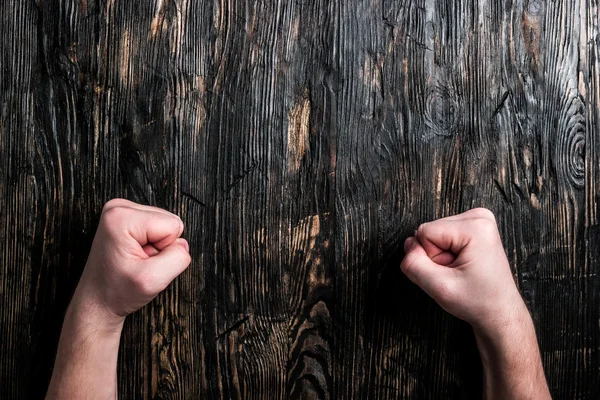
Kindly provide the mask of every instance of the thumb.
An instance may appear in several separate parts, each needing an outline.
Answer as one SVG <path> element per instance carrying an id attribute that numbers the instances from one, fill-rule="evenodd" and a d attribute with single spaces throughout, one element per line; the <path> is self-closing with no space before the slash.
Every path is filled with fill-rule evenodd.
<path id="1" fill-rule="evenodd" d="M 404 274 L 414 283 L 435 299 L 439 297 L 441 288 L 446 287 L 453 277 L 454 273 L 453 269 L 438 264 L 431 260 L 423 247 L 416 238 L 410 237 L 405 243 L 405 250 L 406 254 L 400 266 Z"/>
<path id="2" fill-rule="evenodd" d="M 149 269 L 148 273 L 156 279 L 156 285 L 164 289 L 178 276 L 188 267 L 191 262 L 191 257 L 189 253 L 189 245 L 185 239 L 179 238 L 163 249 L 157 254 L 149 258 L 143 262 L 143 268 Z"/>

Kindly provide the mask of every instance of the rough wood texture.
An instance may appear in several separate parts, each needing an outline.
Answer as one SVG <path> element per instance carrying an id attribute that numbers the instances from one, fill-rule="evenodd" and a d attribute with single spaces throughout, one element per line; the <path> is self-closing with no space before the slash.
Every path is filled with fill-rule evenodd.
<path id="1" fill-rule="evenodd" d="M 117 196 L 164 207 L 183 216 L 194 259 L 191 268 L 151 305 L 127 320 L 120 357 L 121 398 L 320 398 L 324 399 L 473 398 L 481 394 L 481 367 L 470 328 L 446 313 L 400 274 L 401 242 L 422 222 L 484 205 L 495 212 L 518 283 L 535 320 L 548 381 L 555 398 L 597 398 L 600 392 L 600 54 L 598 0 L 468 0 L 296 1 L 104 0 L 3 0 L 0 4 L 0 218 L 0 389 L 2 398 L 42 398 L 48 382 L 63 314 L 83 267 L 104 201 Z"/>

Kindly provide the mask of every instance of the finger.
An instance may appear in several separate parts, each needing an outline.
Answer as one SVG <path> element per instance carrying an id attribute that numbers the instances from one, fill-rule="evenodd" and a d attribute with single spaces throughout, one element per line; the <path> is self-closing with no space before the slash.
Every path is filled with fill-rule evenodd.
<path id="1" fill-rule="evenodd" d="M 150 257 L 157 255 L 159 252 L 159 250 L 151 244 L 147 244 L 142 247 L 145 253 Z"/>
<path id="2" fill-rule="evenodd" d="M 457 257 L 454 253 L 446 251 L 444 251 L 431 257 L 431 260 L 437 264 L 443 266 L 450 266 L 455 261 Z"/>
<path id="3" fill-rule="evenodd" d="M 157 287 L 164 289 L 169 283 L 183 272 L 189 265 L 191 261 L 191 257 L 189 253 L 189 245 L 185 239 L 177 239 L 158 254 L 144 261 L 141 267 L 147 269 L 147 273 L 151 274 L 156 281 Z"/>
<path id="4" fill-rule="evenodd" d="M 425 237 L 422 232 L 420 235 L 418 230 L 415 233 L 416 238 L 414 239 L 417 240 L 425 250 L 429 258 L 433 260 L 433 259 L 446 252 L 446 250 L 442 249 L 432 242 Z M 421 230 L 424 228 L 420 228 Z"/>
<path id="5" fill-rule="evenodd" d="M 448 266 L 455 261 L 457 256 L 451 252 L 447 251 L 437 248 L 430 253 L 426 251 L 429 258 L 437 264 L 444 266 Z M 405 253 L 408 253 L 412 247 L 414 242 L 418 240 L 414 237 L 410 237 L 405 241 L 404 248 Z M 430 245 L 435 248 L 438 246 Z"/>
<path id="6" fill-rule="evenodd" d="M 412 246 L 401 263 L 400 267 L 403 272 L 412 282 L 416 284 L 432 297 L 437 298 L 437 288 L 441 287 L 440 282 L 451 282 L 454 277 L 454 270 L 437 264 L 430 259 L 423 248 L 418 241 L 413 241 Z"/>
<path id="7" fill-rule="evenodd" d="M 416 235 L 417 239 L 424 249 L 427 255 L 431 258 L 436 257 L 445 252 L 450 252 L 458 255 L 463 248 L 467 245 L 473 236 L 473 232 L 469 228 L 470 221 L 466 220 L 442 220 L 432 222 L 423 224 L 418 228 Z"/>
<path id="8" fill-rule="evenodd" d="M 116 198 L 107 202 L 104 207 L 104 212 L 116 207 L 126 207 L 142 211 L 150 211 L 163 213 L 169 215 L 176 216 L 174 217 L 180 218 L 177 215 L 161 208 L 156 207 L 152 206 L 139 204 L 126 199 Z"/>
<path id="9" fill-rule="evenodd" d="M 447 251 L 448 250 L 437 245 L 426 236 L 423 234 L 426 225 L 430 229 L 432 229 L 431 224 L 434 224 L 434 227 L 438 227 L 443 223 L 449 223 L 475 219 L 479 218 L 482 214 L 478 211 L 482 209 L 467 210 L 467 212 L 446 217 L 422 224 L 418 228 L 415 232 L 414 235 L 421 243 L 427 254 L 432 260 L 437 259 L 438 264 L 446 265 L 447 260 L 453 257 L 456 258 L 452 253 Z"/>
<path id="10" fill-rule="evenodd" d="M 126 222 L 127 229 L 129 233 L 142 247 L 148 244 L 152 244 L 157 250 L 161 251 L 165 248 L 173 243 L 183 233 L 184 225 L 180 219 L 172 215 L 162 213 L 147 211 L 132 210 L 128 215 Z"/>

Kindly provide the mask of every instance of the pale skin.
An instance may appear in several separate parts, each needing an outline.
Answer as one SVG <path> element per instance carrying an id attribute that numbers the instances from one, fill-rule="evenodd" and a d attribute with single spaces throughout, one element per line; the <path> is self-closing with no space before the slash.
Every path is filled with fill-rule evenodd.
<path id="1" fill-rule="evenodd" d="M 53 373 L 46 399 L 117 399 L 117 357 L 122 328 L 126 316 L 144 306 L 169 285 L 191 262 L 188 243 L 180 237 L 185 226 L 178 216 L 157 208 L 136 204 L 126 200 L 114 199 L 105 205 L 88 260 L 65 317 Z"/>
<path id="2" fill-rule="evenodd" d="M 67 398 L 88 399 L 117 399 L 117 356 L 123 324 L 126 316 L 146 305 L 188 267 L 191 261 L 188 243 L 180 237 L 184 228 L 180 218 L 164 210 L 134 203 L 120 198 L 106 203 L 86 266 L 65 317 L 52 378 L 46 398 L 50 400 Z M 473 328 L 484 367 L 484 396 L 488 399 L 550 399 L 532 320 L 514 282 L 500 239 L 493 214 L 486 209 L 475 209 L 462 214 L 421 225 L 413 237 L 405 241 L 405 257 L 401 264 L 402 271 L 448 312 L 470 323 Z"/>
<path id="3" fill-rule="evenodd" d="M 413 236 L 405 241 L 405 257 L 401 264 L 402 271 L 438 303 L 447 312 L 469 323 L 473 329 L 484 369 L 484 399 L 551 399 L 544 373 L 533 322 L 515 284 L 499 234 L 494 216 L 489 210 L 479 208 L 471 210 L 459 215 L 441 219 L 421 225 Z"/>

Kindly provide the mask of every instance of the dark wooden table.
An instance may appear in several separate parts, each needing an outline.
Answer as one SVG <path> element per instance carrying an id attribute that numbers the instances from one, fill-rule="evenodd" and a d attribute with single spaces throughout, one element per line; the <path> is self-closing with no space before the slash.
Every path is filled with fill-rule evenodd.
<path id="1" fill-rule="evenodd" d="M 401 243 L 422 222 L 484 205 L 495 212 L 517 283 L 533 316 L 552 393 L 558 399 L 598 398 L 600 391 L 600 62 L 598 0 L 532 1 L 335 0 L 257 1 L 141 0 L 1 0 L 0 13 L 0 397 L 10 399 L 40 398 L 45 394 L 64 311 L 84 265 L 103 203 L 116 196 L 166 208 L 183 216 L 193 258 L 193 266 L 147 308 L 127 319 L 120 356 L 120 392 L 123 399 L 178 398 L 317 398 L 330 399 L 475 398 L 481 394 L 481 367 L 470 327 L 447 314 L 400 273 Z"/>

